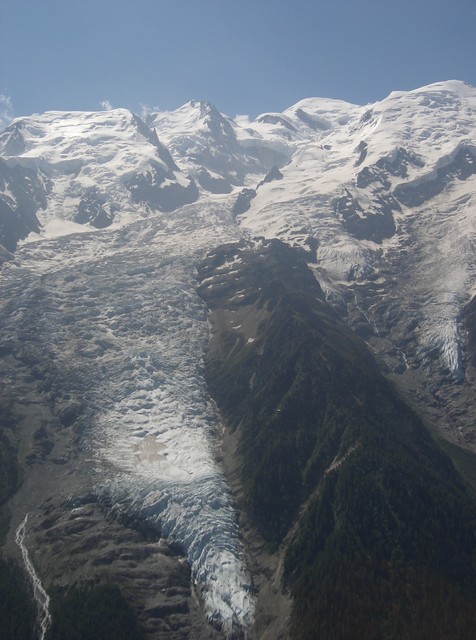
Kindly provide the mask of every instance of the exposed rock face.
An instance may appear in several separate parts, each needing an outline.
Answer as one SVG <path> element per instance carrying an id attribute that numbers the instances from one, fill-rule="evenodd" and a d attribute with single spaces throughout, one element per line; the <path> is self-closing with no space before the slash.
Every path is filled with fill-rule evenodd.
<path id="1" fill-rule="evenodd" d="M 31 555 L 35 567 L 42 577 L 44 588 L 58 600 L 73 588 L 105 584 L 117 584 L 135 612 L 139 623 L 150 639 L 164 640 L 168 638 L 219 638 L 221 634 L 214 634 L 205 621 L 191 589 L 190 570 L 185 558 L 147 525 L 136 522 L 129 524 L 127 514 L 122 514 L 116 505 L 100 502 L 94 494 L 81 495 L 75 492 L 75 497 L 65 498 L 62 504 L 48 499 L 27 523 L 27 547 L 32 550 Z"/>
<path id="2" fill-rule="evenodd" d="M 402 204 L 412 207 L 417 207 L 434 197 L 442 193 L 445 188 L 455 179 L 463 181 L 476 173 L 476 154 L 470 149 L 463 147 L 457 150 L 453 157 L 448 158 L 443 161 L 441 166 L 436 169 L 436 171 L 412 183 L 396 187 L 394 194 Z"/>
<path id="3" fill-rule="evenodd" d="M 194 202 L 198 197 L 198 191 L 194 182 L 189 179 L 182 183 L 178 183 L 174 181 L 170 184 L 170 177 L 164 174 L 162 167 L 152 162 L 149 170 L 145 173 L 137 173 L 126 177 L 124 182 L 131 194 L 133 202 L 140 204 L 146 205 L 153 210 L 166 211 L 172 211 L 184 205 Z"/>
<path id="4" fill-rule="evenodd" d="M 273 166 L 269 172 L 268 172 L 264 178 L 258 185 L 258 187 L 259 187 L 267 183 L 272 182 L 276 180 L 281 180 L 283 179 L 283 175 L 278 168 L 279 167 Z"/>
<path id="5" fill-rule="evenodd" d="M 22 120 L 18 120 L 0 134 L 0 143 L 2 146 L 2 153 L 7 157 L 21 155 L 26 149 L 25 139 L 22 134 L 24 123 Z"/>
<path id="6" fill-rule="evenodd" d="M 241 191 L 238 196 L 233 206 L 232 213 L 233 217 L 235 218 L 249 210 L 251 201 L 256 195 L 256 190 L 247 188 Z"/>
<path id="7" fill-rule="evenodd" d="M 281 115 L 277 114 L 265 114 L 258 117 L 257 121 L 261 123 L 270 124 L 277 125 L 275 124 L 281 125 L 286 128 L 293 132 L 296 132 L 296 128 L 291 124 L 291 122 Z"/>
<path id="8" fill-rule="evenodd" d="M 197 175 L 197 179 L 201 187 L 207 191 L 214 194 L 227 194 L 232 191 L 232 187 L 228 180 L 217 175 L 212 175 L 206 168 L 199 168 Z"/>
<path id="9" fill-rule="evenodd" d="M 358 146 L 357 145 L 356 151 L 359 155 L 359 156 L 355 163 L 355 166 L 360 166 L 364 161 L 367 155 L 368 149 L 368 145 L 365 141 L 361 141 Z"/>
<path id="10" fill-rule="evenodd" d="M 114 211 L 108 210 L 106 197 L 102 195 L 96 188 L 91 188 L 86 191 L 81 198 L 75 220 L 80 224 L 90 224 L 94 227 L 100 229 L 108 227 L 112 224 L 114 217 Z"/>
<path id="11" fill-rule="evenodd" d="M 378 208 L 377 212 L 367 213 L 357 199 L 353 197 L 349 191 L 345 195 L 335 201 L 335 212 L 342 219 L 344 228 L 354 237 L 360 240 L 369 240 L 381 244 L 384 239 L 392 237 L 396 231 L 395 223 L 392 212 L 401 210 L 397 201 L 391 196 L 383 195 L 378 198 Z"/>
<path id="12" fill-rule="evenodd" d="M 314 116 L 310 114 L 303 108 L 298 108 L 295 113 L 298 118 L 313 129 L 316 130 L 326 131 L 332 128 L 332 125 L 329 121 L 322 117 Z"/>
<path id="13" fill-rule="evenodd" d="M 9 251 L 14 251 L 19 240 L 24 239 L 29 233 L 39 231 L 40 226 L 37 216 L 38 211 L 47 207 L 46 199 L 52 185 L 43 173 L 17 165 L 11 166 L 4 161 L 0 159 L 0 244 Z M 11 142 L 8 148 L 12 148 Z"/>
<path id="14" fill-rule="evenodd" d="M 356 177 L 356 185 L 360 188 L 365 188 L 373 183 L 379 183 L 383 188 L 388 190 L 392 186 L 388 176 L 403 178 L 408 178 L 408 167 L 411 166 L 420 168 L 424 167 L 424 162 L 419 158 L 402 147 L 400 147 L 390 156 L 381 158 L 372 166 L 367 166 L 358 173 Z M 367 145 L 360 147 L 362 155 L 367 149 Z M 361 164 L 365 158 L 360 155 L 358 164 Z"/>

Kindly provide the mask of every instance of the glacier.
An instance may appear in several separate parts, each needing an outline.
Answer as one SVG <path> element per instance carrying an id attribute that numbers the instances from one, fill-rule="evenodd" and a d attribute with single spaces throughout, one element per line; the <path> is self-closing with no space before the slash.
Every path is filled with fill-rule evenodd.
<path id="1" fill-rule="evenodd" d="M 89 483 L 98 496 L 110 497 L 114 512 L 130 514 L 149 524 L 184 551 L 208 618 L 228 636 L 246 636 L 253 623 L 255 597 L 233 498 L 220 465 L 220 432 L 223 426 L 206 386 L 203 356 L 209 337 L 207 310 L 196 291 L 195 268 L 208 251 L 224 243 L 252 237 L 278 238 L 305 251 L 327 297 L 348 318 L 366 323 L 364 336 L 376 351 L 397 354 L 412 385 L 418 368 L 437 366 L 457 382 L 464 380 L 464 337 L 461 326 L 461 310 L 474 294 L 476 233 L 476 176 L 474 169 L 476 90 L 452 80 L 409 92 L 396 92 L 372 106 L 309 97 L 283 112 L 234 121 L 207 103 L 192 101 L 173 112 L 147 114 L 146 124 L 123 108 L 99 113 L 51 113 L 17 120 L 0 135 L 0 153 L 8 169 L 0 197 L 14 212 L 20 192 L 14 188 L 11 168 L 22 167 L 36 190 L 38 226 L 3 264 L 0 303 L 2 343 L 17 349 L 41 381 L 36 362 L 46 362 L 54 373 L 53 388 L 59 398 L 80 398 L 83 415 L 80 454 L 89 471 Z M 394 226 L 377 238 L 365 236 L 365 222 L 373 223 L 383 206 L 388 207 Z M 248 210 L 233 218 L 233 206 L 243 187 L 254 191 Z M 262 181 L 273 167 L 279 167 L 280 180 Z M 15 372 L 4 370 L 4 385 L 14 381 Z M 468 154 L 463 170 L 458 163 L 460 151 Z M 363 231 L 355 234 L 347 216 Z"/>
<path id="2" fill-rule="evenodd" d="M 12 342 L 19 340 L 22 327 L 35 325 L 33 340 L 40 343 L 62 378 L 56 382 L 62 393 L 81 397 L 87 408 L 87 424 L 82 439 L 83 456 L 91 462 L 91 481 L 98 496 L 111 496 L 115 510 L 123 510 L 148 523 L 185 551 L 195 587 L 203 599 L 206 616 L 228 636 L 243 637 L 253 622 L 254 600 L 245 552 L 230 491 L 218 462 L 220 419 L 207 391 L 202 357 L 208 338 L 207 310 L 196 292 L 195 265 L 210 248 L 224 241 L 236 240 L 240 235 L 225 208 L 211 204 L 205 220 L 200 207 L 192 205 L 169 219 L 162 215 L 112 231 L 73 235 L 24 244 L 17 253 L 16 263 L 4 271 L 4 286 L 16 290 L 23 285 L 23 293 L 4 331 Z M 36 270 L 28 288 L 28 267 Z M 43 302 L 40 309 L 35 302 L 40 296 Z"/>

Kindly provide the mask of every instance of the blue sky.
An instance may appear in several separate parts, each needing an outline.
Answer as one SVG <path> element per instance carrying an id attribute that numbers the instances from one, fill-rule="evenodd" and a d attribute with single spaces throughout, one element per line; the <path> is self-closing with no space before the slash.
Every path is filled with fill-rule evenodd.
<path id="1" fill-rule="evenodd" d="M 245 114 L 255 116 L 264 111 L 280 111 L 305 97 L 316 96 L 338 98 L 362 104 L 384 98 L 392 90 L 406 90 L 444 79 L 462 79 L 476 86 L 476 0 L 287 0 L 75 0 L 0 0 L 0 108 L 19 116 L 52 109 L 69 110 L 98 110 L 105 100 L 115 107 L 127 107 L 140 114 L 141 105 L 173 110 L 191 98 L 207 99 L 228 115 Z"/>

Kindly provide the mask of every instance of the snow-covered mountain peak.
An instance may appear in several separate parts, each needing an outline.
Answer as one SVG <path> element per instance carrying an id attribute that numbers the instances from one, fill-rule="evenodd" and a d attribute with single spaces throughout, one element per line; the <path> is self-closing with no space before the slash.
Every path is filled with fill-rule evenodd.
<path id="1" fill-rule="evenodd" d="M 438 156 L 457 146 L 462 139 L 474 136 L 476 107 L 476 90 L 469 85 L 458 81 L 432 84 L 409 92 L 393 92 L 387 98 L 372 106 L 371 111 L 375 118 L 380 118 L 376 133 L 380 131 L 395 139 L 395 146 L 402 144 L 409 144 L 416 153 L 425 153 L 426 157 Z M 389 146 L 387 141 L 381 134 L 377 142 Z"/>
<path id="2" fill-rule="evenodd" d="M 234 140 L 233 121 L 219 112 L 214 105 L 209 102 L 198 100 L 191 100 L 174 111 L 152 112 L 148 114 L 146 121 L 149 126 L 155 128 L 166 144 L 172 144 L 178 136 L 205 136 L 217 139 L 229 137 L 229 142 Z"/>
<path id="3" fill-rule="evenodd" d="M 147 123 L 156 130 L 160 140 L 166 144 L 178 166 L 197 181 L 203 191 L 215 194 L 229 194 L 234 188 L 256 184 L 275 165 L 281 166 L 290 159 L 291 153 L 286 140 L 279 134 L 275 136 L 267 134 L 265 125 L 263 136 L 260 125 L 256 126 L 252 123 L 244 127 L 220 112 L 210 103 L 196 100 L 192 100 L 173 111 L 150 113 L 147 118 Z"/>
<path id="4" fill-rule="evenodd" d="M 380 102 L 360 107 L 330 103 L 334 111 L 328 114 L 320 109 L 326 103 L 315 99 L 302 102 L 280 114 L 294 126 L 300 109 L 311 115 L 318 114 L 324 127 L 296 145 L 291 161 L 281 169 L 282 179 L 260 185 L 240 220 L 254 235 L 274 236 L 307 248 L 310 238 L 316 241 L 316 264 L 322 278 L 329 278 L 330 289 L 377 278 L 382 256 L 392 255 L 399 262 L 401 246 L 414 247 L 415 255 L 407 258 L 405 264 L 416 262 L 406 278 L 413 282 L 415 270 L 420 272 L 419 280 L 414 281 L 413 295 L 425 299 L 420 290 L 435 288 L 433 309 L 427 303 L 418 318 L 423 328 L 419 334 L 419 348 L 424 352 L 437 345 L 443 368 L 457 377 L 461 375 L 461 338 L 458 327 L 461 302 L 468 300 L 476 271 L 473 246 L 476 229 L 475 188 L 476 160 L 476 88 L 457 81 L 449 81 L 406 92 L 395 92 Z"/>
<path id="5" fill-rule="evenodd" d="M 125 108 L 98 112 L 49 112 L 14 121 L 0 137 L 0 155 L 4 155 L 10 166 L 19 166 L 44 173 L 50 180 L 48 203 L 44 213 L 40 213 L 40 224 L 57 228 L 57 220 L 90 225 L 100 228 L 135 217 L 144 217 L 157 210 L 168 211 L 197 200 L 198 192 L 194 183 L 178 169 L 166 147 L 158 140 L 156 133 L 134 114 Z M 64 233 L 69 228 L 62 225 L 60 233 Z"/>
<path id="6" fill-rule="evenodd" d="M 201 118 L 213 118 L 220 119 L 224 117 L 211 102 L 202 100 L 192 99 L 188 104 L 193 108 L 198 110 Z"/>
<path id="7" fill-rule="evenodd" d="M 361 106 L 335 99 L 313 98 L 308 98 L 301 101 L 290 107 L 283 112 L 287 117 L 291 117 L 295 121 L 300 122 L 318 132 L 340 127 L 346 124 L 362 110 Z"/>
<path id="8" fill-rule="evenodd" d="M 0 154 L 9 156 L 7 147 L 14 131 L 21 135 L 24 145 L 22 153 L 14 155 L 25 163 L 29 161 L 42 161 L 50 166 L 60 166 L 66 161 L 72 162 L 76 160 L 81 165 L 91 162 L 109 162 L 114 155 L 118 172 L 131 168 L 131 162 L 136 167 L 140 161 L 157 159 L 157 152 L 139 129 L 137 116 L 125 109 L 115 109 L 110 111 L 94 112 L 65 112 L 53 111 L 15 121 L 5 132 L 0 140 Z M 134 159 L 129 155 L 128 161 L 124 163 L 125 158 L 121 158 L 126 148 L 134 144 L 139 151 Z"/>
<path id="9" fill-rule="evenodd" d="M 442 81 L 433 83 L 407 91 L 392 91 L 389 95 L 387 99 L 404 97 L 411 100 L 416 96 L 433 95 L 436 99 L 436 103 L 443 103 L 447 97 L 451 99 L 452 96 L 466 97 L 474 95 L 474 88 L 470 83 L 454 79 L 452 80 Z"/>
<path id="10" fill-rule="evenodd" d="M 391 164 L 397 160 L 406 165 L 388 172 L 386 178 L 394 187 L 404 180 L 415 179 L 423 173 L 431 172 L 443 157 L 451 159 L 460 147 L 473 145 L 475 137 L 476 89 L 457 80 L 431 85 L 411 92 L 394 92 L 382 101 L 363 106 L 354 105 L 340 101 L 311 98 L 300 102 L 279 114 L 262 114 L 253 124 L 262 136 L 287 137 L 291 149 L 294 145 L 292 161 L 282 170 L 286 181 L 260 190 L 251 208 L 258 210 L 271 199 L 277 202 L 283 198 L 316 194 L 331 193 L 345 183 L 352 188 L 364 170 L 373 171 L 373 166 L 379 162 Z M 360 187 L 365 180 L 360 178 Z M 296 183 L 296 190 L 290 187 Z"/>

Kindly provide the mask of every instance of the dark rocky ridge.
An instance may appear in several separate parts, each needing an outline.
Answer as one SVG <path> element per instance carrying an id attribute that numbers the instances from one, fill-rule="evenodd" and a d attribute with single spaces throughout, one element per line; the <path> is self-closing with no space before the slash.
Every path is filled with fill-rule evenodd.
<path id="1" fill-rule="evenodd" d="M 313 116 L 308 113 L 302 108 L 298 108 L 296 111 L 296 116 L 302 121 L 313 129 L 320 131 L 326 131 L 330 129 L 331 125 L 329 121 L 322 117 Z"/>
<path id="2" fill-rule="evenodd" d="M 124 180 L 130 191 L 134 202 L 146 204 L 153 210 L 165 211 L 170 212 L 182 206 L 196 201 L 199 195 L 196 185 L 191 178 L 186 178 L 188 183 L 185 187 L 177 181 L 175 173 L 179 173 L 180 171 L 167 148 L 160 143 L 155 129 L 150 129 L 138 116 L 133 116 L 135 124 L 139 133 L 156 148 L 158 158 L 166 165 L 167 171 L 160 163 L 152 163 L 149 172 L 129 176 Z"/>
<path id="3" fill-rule="evenodd" d="M 277 166 L 273 166 L 263 179 L 257 186 L 257 188 L 258 188 L 263 185 L 277 180 L 281 180 L 283 179 L 283 175 L 280 171 Z"/>
<path id="4" fill-rule="evenodd" d="M 197 173 L 197 179 L 201 187 L 207 191 L 211 193 L 218 194 L 226 194 L 231 192 L 232 188 L 230 182 L 224 178 L 220 176 L 212 176 L 208 170 L 202 167 Z"/>
<path id="5" fill-rule="evenodd" d="M 256 190 L 248 188 L 244 188 L 238 195 L 235 202 L 233 206 L 232 212 L 233 218 L 235 218 L 249 210 L 251 203 L 252 199 L 256 197 Z"/>
<path id="6" fill-rule="evenodd" d="M 11 196 L 0 193 L 0 244 L 9 251 L 15 251 L 18 241 L 25 238 L 29 233 L 39 231 L 40 226 L 36 215 L 39 210 L 46 208 L 46 199 L 52 184 L 42 172 L 16 165 L 11 166 L 0 158 L 0 192 L 10 191 Z"/>
<path id="7" fill-rule="evenodd" d="M 259 122 L 267 123 L 276 125 L 277 124 L 281 125 L 287 129 L 291 131 L 296 132 L 296 128 L 283 116 L 276 114 L 268 113 L 270 114 L 264 114 L 258 117 L 257 120 Z"/>
<path id="8" fill-rule="evenodd" d="M 23 120 L 18 120 L 7 128 L 7 129 L 0 134 L 0 143 L 3 147 L 3 151 L 6 157 L 12 157 L 23 153 L 25 149 L 25 141 L 22 132 L 24 124 Z"/>
<path id="9" fill-rule="evenodd" d="M 131 194 L 134 202 L 148 205 L 152 210 L 156 210 L 170 212 L 182 206 L 196 201 L 199 195 L 197 187 L 193 180 L 187 179 L 188 185 L 185 187 L 175 181 L 175 177 L 164 172 L 162 165 L 157 163 L 151 166 L 150 170 L 145 174 L 140 173 L 129 176 L 125 179 L 125 183 Z M 169 184 L 166 182 L 172 178 L 174 180 Z"/>
<path id="10" fill-rule="evenodd" d="M 311 639 L 378 638 L 410 637 L 470 640 L 476 630 L 472 601 L 476 595 L 476 569 L 472 555 L 475 541 L 476 505 L 449 460 L 435 445 L 423 425 L 378 371 L 378 367 L 363 343 L 342 323 L 322 299 L 322 293 L 299 253 L 276 241 L 230 245 L 215 250 L 199 269 L 200 292 L 210 306 L 213 331 L 206 363 L 211 389 L 232 433 L 236 473 L 240 473 L 242 505 L 257 528 L 277 553 L 273 581 L 290 590 L 294 600 L 290 637 Z"/>
<path id="11" fill-rule="evenodd" d="M 377 195 L 374 199 L 374 211 L 368 212 L 362 207 L 357 198 L 354 198 L 348 190 L 345 195 L 337 199 L 334 203 L 334 209 L 336 214 L 342 219 L 344 228 L 357 239 L 361 239 L 370 240 L 379 244 L 385 239 L 393 236 L 396 231 L 396 227 L 392 213 L 401 209 L 398 203 L 392 196 L 387 194 Z"/>
<path id="12" fill-rule="evenodd" d="M 379 243 L 395 235 L 396 227 L 393 214 L 401 211 L 401 205 L 408 207 L 418 207 L 439 194 L 454 180 L 465 180 L 476 173 L 476 157 L 471 148 L 462 147 L 455 152 L 454 157 L 448 159 L 428 175 L 415 181 L 403 182 L 392 189 L 391 177 L 408 178 L 408 166 L 421 168 L 425 166 L 424 160 L 400 146 L 392 155 L 380 158 L 375 164 L 366 166 L 358 172 L 355 178 L 356 192 L 354 196 L 348 191 L 334 202 L 334 211 L 342 219 L 344 227 L 351 235 L 361 240 L 369 240 Z M 363 207 L 359 201 L 359 190 L 367 189 L 372 188 L 371 207 Z M 367 142 L 361 142 L 356 151 L 360 154 L 355 166 L 360 166 L 367 156 L 368 146 Z"/>
<path id="13" fill-rule="evenodd" d="M 111 225 L 114 219 L 114 209 L 107 206 L 107 198 L 99 192 L 97 188 L 91 188 L 82 195 L 79 205 L 77 214 L 75 218 L 75 222 L 82 224 L 90 223 L 94 227 L 100 229 L 105 228 Z"/>
<path id="14" fill-rule="evenodd" d="M 238 195 L 233 206 L 232 213 L 233 218 L 236 218 L 250 209 L 251 201 L 256 197 L 258 189 L 265 184 L 275 181 L 283 180 L 283 175 L 277 166 L 273 166 L 263 179 L 257 184 L 256 189 L 248 188 L 242 189 Z"/>
<path id="15" fill-rule="evenodd" d="M 404 199 L 399 201 L 399 197 L 406 186 L 400 186 L 392 193 L 391 189 L 392 185 L 391 179 L 395 177 L 404 178 L 408 177 L 408 166 L 423 167 L 424 163 L 420 158 L 402 147 L 398 147 L 390 156 L 381 157 L 375 164 L 366 166 L 355 175 L 355 192 L 354 196 L 347 188 L 344 195 L 334 200 L 334 211 L 342 221 L 344 227 L 351 235 L 360 240 L 368 240 L 381 244 L 383 240 L 394 236 L 396 232 L 396 226 L 393 214 L 401 211 L 400 201 L 405 204 Z M 355 164 L 356 168 L 363 164 L 368 154 L 368 142 L 361 141 L 356 149 L 359 156 Z M 370 186 L 372 191 L 370 199 L 371 204 L 364 207 L 359 200 L 359 190 L 367 190 Z"/>
<path id="16" fill-rule="evenodd" d="M 471 149 L 463 147 L 457 150 L 454 156 L 448 163 L 441 166 L 424 178 L 412 183 L 399 185 L 394 192 L 395 197 L 403 204 L 410 207 L 418 207 L 426 201 L 435 196 L 441 193 L 450 182 L 456 179 L 461 180 L 465 180 L 476 173 L 476 156 Z"/>

